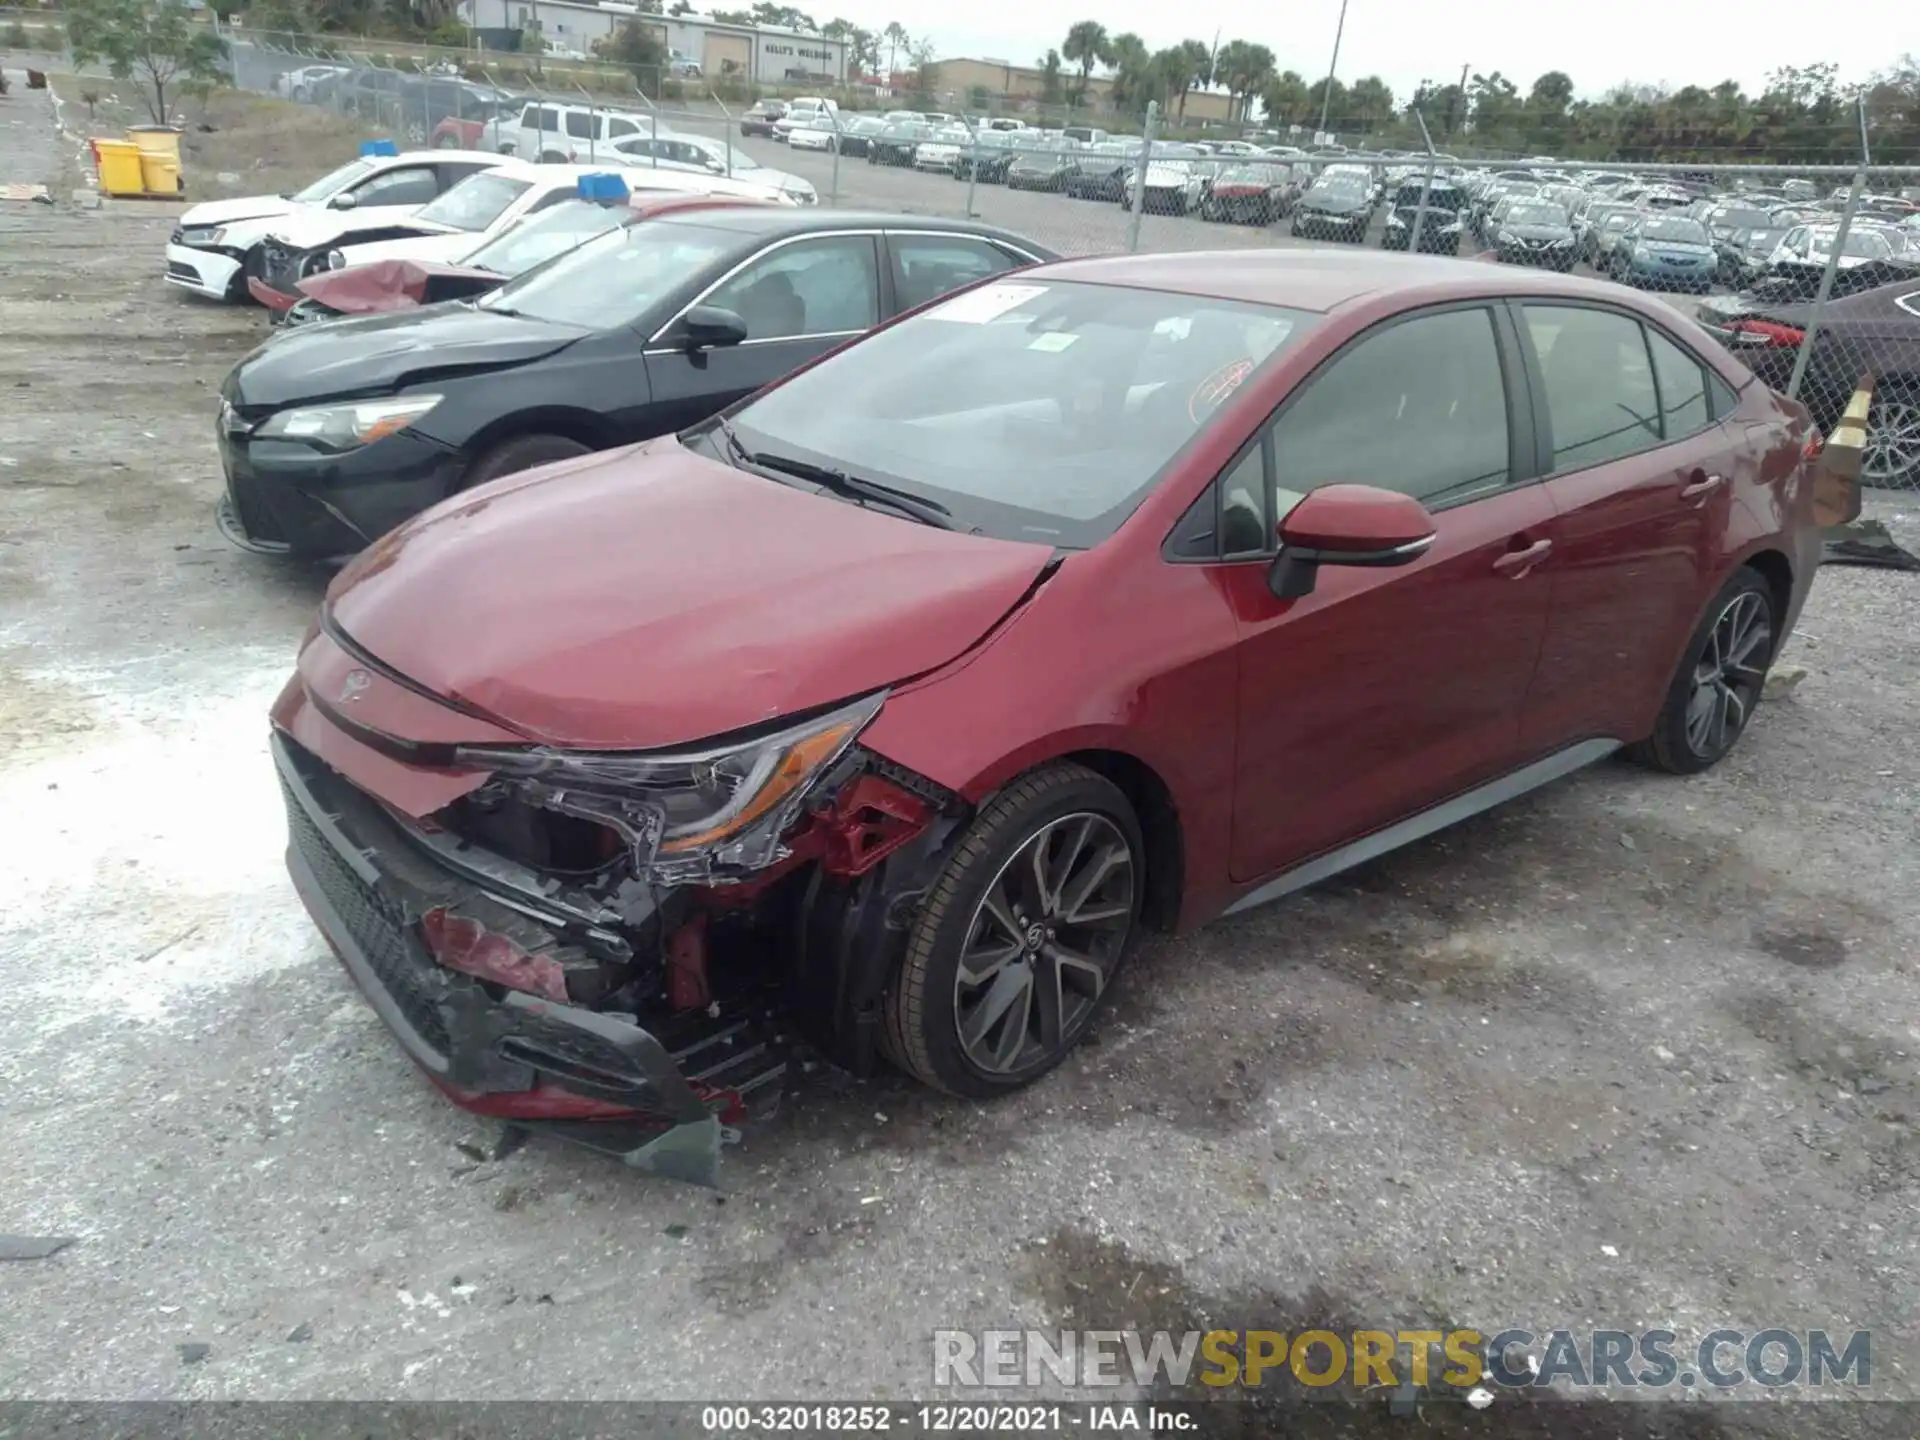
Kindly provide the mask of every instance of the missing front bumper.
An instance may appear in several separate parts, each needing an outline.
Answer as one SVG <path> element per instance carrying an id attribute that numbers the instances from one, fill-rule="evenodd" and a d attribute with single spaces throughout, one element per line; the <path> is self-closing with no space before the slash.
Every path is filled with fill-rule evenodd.
<path id="1" fill-rule="evenodd" d="M 354 980 L 411 1058 L 450 1099 L 469 1109 L 587 1146 L 641 1170 L 704 1185 L 717 1185 L 722 1144 L 738 1136 L 732 1125 L 777 1101 L 789 1070 L 780 1036 L 765 1033 L 749 1018 L 703 1015 L 670 1045 L 625 1015 L 595 1011 L 482 982 L 437 964 L 421 940 L 420 921 L 429 910 L 443 908 L 561 935 L 565 917 L 537 915 L 517 896 L 508 915 L 501 897 L 434 863 L 381 807 L 276 732 L 271 741 L 289 820 L 288 866 L 301 899 Z"/>

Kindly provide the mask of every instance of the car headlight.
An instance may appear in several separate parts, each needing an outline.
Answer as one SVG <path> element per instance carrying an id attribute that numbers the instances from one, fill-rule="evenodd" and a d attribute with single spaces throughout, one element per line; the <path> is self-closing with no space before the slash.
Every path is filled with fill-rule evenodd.
<path id="1" fill-rule="evenodd" d="M 329 251 L 325 258 L 326 268 L 330 270 L 338 270 L 346 267 L 347 261 L 342 250 L 336 248 Z"/>
<path id="2" fill-rule="evenodd" d="M 811 205 L 817 203 L 818 198 L 816 189 L 809 183 L 802 181 L 785 186 L 785 193 L 802 205 Z"/>
<path id="3" fill-rule="evenodd" d="M 202 226 L 182 229 L 179 244 L 190 247 L 214 247 L 220 244 L 224 235 L 224 227 L 216 226 Z"/>
<path id="4" fill-rule="evenodd" d="M 630 847 L 637 870 L 664 884 L 694 883 L 765 868 L 784 857 L 783 839 L 816 787 L 878 713 L 887 695 L 882 691 L 808 720 L 735 743 L 667 752 L 571 752 L 541 748 L 455 747 L 455 768 L 492 770 L 532 804 L 601 821 L 620 833 Z"/>
<path id="5" fill-rule="evenodd" d="M 257 438 L 297 440 L 331 452 L 340 452 L 358 448 L 408 427 L 440 403 L 442 396 L 430 394 L 350 402 L 307 408 L 284 409 L 268 418 L 254 433 Z"/>

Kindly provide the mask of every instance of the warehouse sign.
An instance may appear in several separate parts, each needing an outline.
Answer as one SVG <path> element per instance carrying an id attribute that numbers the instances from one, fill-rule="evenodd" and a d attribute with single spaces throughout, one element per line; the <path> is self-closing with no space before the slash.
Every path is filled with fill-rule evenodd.
<path id="1" fill-rule="evenodd" d="M 757 79 L 774 82 L 787 78 L 844 78 L 844 48 L 821 40 L 797 37 L 781 37 L 759 34 L 755 38 L 757 54 Z"/>

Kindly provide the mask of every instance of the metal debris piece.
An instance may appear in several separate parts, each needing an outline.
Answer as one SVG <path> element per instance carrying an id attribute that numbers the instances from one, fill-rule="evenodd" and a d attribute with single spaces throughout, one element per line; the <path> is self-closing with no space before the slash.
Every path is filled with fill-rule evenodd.
<path id="1" fill-rule="evenodd" d="M 0 1261 L 43 1259 L 52 1256 L 75 1242 L 78 1237 L 70 1236 L 28 1236 L 0 1235 Z"/>
<path id="2" fill-rule="evenodd" d="M 1804 666 L 1780 666 L 1772 669 L 1767 675 L 1762 692 L 1764 701 L 1777 701 L 1789 698 L 1801 683 L 1806 679 L 1808 672 Z"/>
<path id="3" fill-rule="evenodd" d="M 1883 522 L 1861 518 L 1846 524 L 1828 526 L 1822 529 L 1823 564 L 1850 564 L 1920 572 L 1920 560 L 1896 543 Z"/>

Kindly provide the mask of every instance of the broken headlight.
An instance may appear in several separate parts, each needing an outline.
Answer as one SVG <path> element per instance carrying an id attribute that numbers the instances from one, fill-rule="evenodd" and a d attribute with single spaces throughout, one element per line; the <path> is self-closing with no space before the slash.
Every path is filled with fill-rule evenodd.
<path id="1" fill-rule="evenodd" d="M 456 767 L 491 770 L 533 805 L 604 822 L 626 840 L 637 870 L 664 884 L 699 882 L 763 869 L 784 857 L 783 838 L 814 788 L 877 713 L 886 696 L 882 691 L 797 724 L 735 742 L 664 752 L 567 751 L 548 748 L 456 747 Z"/>

